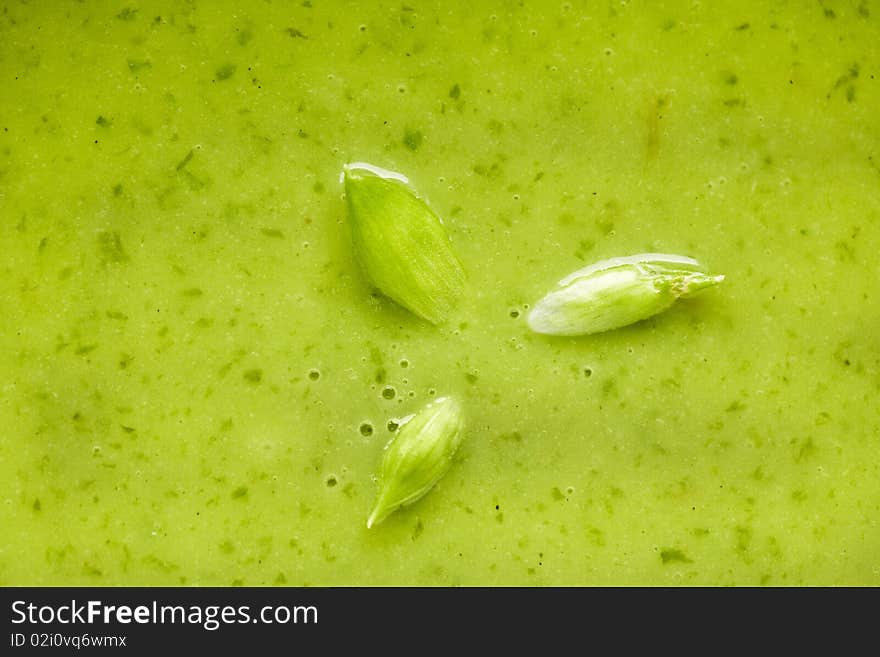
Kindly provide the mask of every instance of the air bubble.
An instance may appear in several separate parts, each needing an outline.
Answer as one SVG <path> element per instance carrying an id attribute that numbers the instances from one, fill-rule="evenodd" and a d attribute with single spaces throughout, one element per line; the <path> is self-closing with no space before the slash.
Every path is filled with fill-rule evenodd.
<path id="1" fill-rule="evenodd" d="M 369 437 L 373 434 L 374 430 L 373 426 L 369 422 L 365 422 L 360 425 L 359 430 L 361 434 L 365 437 Z"/>
<path id="2" fill-rule="evenodd" d="M 359 31 L 361 32 L 365 32 L 367 29 L 367 25 L 363 24 L 362 23 L 359 27 Z"/>
<path id="3" fill-rule="evenodd" d="M 432 388 L 431 387 L 428 391 L 428 393 L 431 397 L 432 396 L 436 395 L 436 389 Z"/>
<path id="4" fill-rule="evenodd" d="M 585 367 L 583 370 L 584 376 L 587 378 L 591 377 L 593 373 L 593 371 L 591 367 Z"/>
<path id="5" fill-rule="evenodd" d="M 386 425 L 389 432 L 396 432 L 400 425 L 398 422 L 394 420 L 389 420 Z"/>
<path id="6" fill-rule="evenodd" d="M 569 497 L 570 496 L 575 492 L 575 488 L 571 486 L 570 486 L 566 488 L 566 493 Z"/>
<path id="7" fill-rule="evenodd" d="M 400 360 L 399 364 L 401 368 L 406 368 L 409 366 L 409 362 L 407 359 L 404 359 Z"/>
<path id="8" fill-rule="evenodd" d="M 396 395 L 396 391 L 394 387 L 390 386 L 386 386 L 381 393 L 383 398 L 389 400 L 394 399 Z"/>
<path id="9" fill-rule="evenodd" d="M 337 477 L 334 475 L 330 475 L 326 480 L 326 486 L 331 488 L 336 486 L 338 482 Z"/>
<path id="10" fill-rule="evenodd" d="M 509 316 L 514 319 L 518 318 L 520 314 L 519 310 L 515 309 L 511 309 L 509 312 Z"/>
<path id="11" fill-rule="evenodd" d="M 315 369 L 311 369 L 308 374 L 309 379 L 313 381 L 317 381 L 320 377 L 321 375 L 319 370 Z"/>

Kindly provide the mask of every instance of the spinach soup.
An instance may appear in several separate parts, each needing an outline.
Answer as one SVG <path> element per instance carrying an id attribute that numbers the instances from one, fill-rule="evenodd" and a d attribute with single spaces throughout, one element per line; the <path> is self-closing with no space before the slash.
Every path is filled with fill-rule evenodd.
<path id="1" fill-rule="evenodd" d="M 7 585 L 880 585 L 880 278 L 880 5 L 869 0 L 810 2 L 536 2 L 274 2 L 104 0 L 82 2 L 0 2 L 0 523 L 0 583 Z M 398 174 L 442 228 L 451 288 L 440 312 L 414 313 L 369 274 L 385 267 L 380 244 L 368 272 L 359 260 L 342 175 L 356 161 Z M 673 254 L 676 263 L 699 262 L 717 286 L 602 333 L 550 335 L 529 327 L 536 305 L 572 272 L 632 254 Z M 404 477 L 382 458 L 395 436 L 421 439 L 438 408 L 453 408 L 439 466 L 385 506 L 376 506 L 383 466 L 389 479 Z M 444 248 L 424 246 L 404 252 L 432 263 Z"/>

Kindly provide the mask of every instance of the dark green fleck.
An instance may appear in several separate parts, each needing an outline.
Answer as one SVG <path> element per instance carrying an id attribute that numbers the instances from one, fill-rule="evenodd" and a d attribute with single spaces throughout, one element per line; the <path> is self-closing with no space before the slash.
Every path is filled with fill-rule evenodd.
<path id="1" fill-rule="evenodd" d="M 96 125 L 103 127 L 108 127 L 112 125 L 112 121 L 106 118 L 102 115 L 99 115 L 96 120 Z"/>
<path id="2" fill-rule="evenodd" d="M 216 79 L 222 81 L 231 78 L 234 74 L 236 70 L 236 66 L 232 64 L 228 63 L 216 69 Z"/>
<path id="3" fill-rule="evenodd" d="M 421 145 L 423 140 L 423 136 L 422 131 L 406 129 L 404 135 L 403 142 L 408 149 L 412 151 L 417 151 Z"/>
<path id="4" fill-rule="evenodd" d="M 121 239 L 120 233 L 116 231 L 104 231 L 97 234 L 99 253 L 104 264 L 125 262 L 129 259 L 125 252 Z"/>
<path id="5" fill-rule="evenodd" d="M 688 563 L 692 563 L 692 560 L 687 557 L 681 550 L 670 548 L 663 548 L 660 553 L 661 560 L 664 565 L 675 562 Z"/>
<path id="6" fill-rule="evenodd" d="M 262 228 L 261 233 L 266 237 L 282 239 L 284 238 L 284 234 L 280 229 L 274 228 Z"/>
<path id="7" fill-rule="evenodd" d="M 245 371 L 243 376 L 245 380 L 252 384 L 258 384 L 262 381 L 263 373 L 262 369 L 250 369 Z"/>
<path id="8" fill-rule="evenodd" d="M 41 511 L 41 503 L 38 497 L 33 502 L 32 506 L 33 512 L 37 512 Z"/>
<path id="9" fill-rule="evenodd" d="M 461 94 L 461 90 L 459 84 L 455 84 L 449 91 L 449 97 L 453 99 L 458 99 Z"/>
<path id="10" fill-rule="evenodd" d="M 798 449 L 795 456 L 795 462 L 800 463 L 814 456 L 817 450 L 812 437 L 807 437 L 802 443 Z"/>
<path id="11" fill-rule="evenodd" d="M 253 36 L 252 31 L 248 28 L 244 28 L 239 31 L 236 38 L 239 45 L 244 46 L 252 40 Z"/>
<path id="12" fill-rule="evenodd" d="M 142 60 L 130 58 L 127 61 L 128 67 L 130 71 L 135 74 L 148 70 L 152 68 L 152 63 L 148 60 Z"/>
<path id="13" fill-rule="evenodd" d="M 302 32 L 298 29 L 293 27 L 289 27 L 284 31 L 292 38 L 298 38 L 307 39 L 308 37 Z"/>
<path id="14" fill-rule="evenodd" d="M 737 552 L 743 553 L 749 550 L 753 532 L 750 527 L 737 526 L 735 529 L 737 540 L 735 548 Z"/>
<path id="15" fill-rule="evenodd" d="M 190 149 L 186 155 L 178 162 L 175 168 L 177 171 L 181 171 L 191 161 L 194 156 L 194 150 Z"/>
<path id="16" fill-rule="evenodd" d="M 242 498 L 246 496 L 248 492 L 248 488 L 245 486 L 240 486 L 233 491 L 231 495 L 232 499 L 238 499 Z"/>

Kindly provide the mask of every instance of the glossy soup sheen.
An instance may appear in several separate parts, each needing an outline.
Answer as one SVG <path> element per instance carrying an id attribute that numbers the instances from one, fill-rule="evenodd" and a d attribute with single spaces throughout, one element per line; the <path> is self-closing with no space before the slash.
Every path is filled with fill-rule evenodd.
<path id="1" fill-rule="evenodd" d="M 880 280 L 880 6 L 875 2 L 375 2 L 1 2 L 0 29 L 0 570 L 0 584 L 274 585 L 880 585 Z M 433 327 L 374 292 L 353 260 L 340 172 L 352 160 L 402 172 L 442 218 L 468 276 L 467 291 L 449 321 Z M 530 307 L 566 275 L 597 260 L 642 252 L 687 254 L 726 278 L 722 284 L 636 325 L 595 336 L 554 338 L 531 333 L 524 320 Z M 459 397 L 466 416 L 462 445 L 449 472 L 426 497 L 367 530 L 388 425 L 443 394 Z"/>

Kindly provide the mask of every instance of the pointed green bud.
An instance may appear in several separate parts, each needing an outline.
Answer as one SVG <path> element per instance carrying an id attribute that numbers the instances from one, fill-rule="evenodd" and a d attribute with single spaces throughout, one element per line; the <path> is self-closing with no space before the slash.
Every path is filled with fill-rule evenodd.
<path id="1" fill-rule="evenodd" d="M 718 284 L 724 279 L 724 275 L 712 276 L 706 274 L 695 259 L 677 255 L 649 253 L 610 259 L 597 263 L 575 272 L 559 282 L 557 288 L 538 302 L 527 318 L 532 331 L 545 334 L 568 336 L 592 334 L 625 326 L 645 319 L 666 310 L 678 299 L 691 296 L 704 289 Z"/>
<path id="2" fill-rule="evenodd" d="M 345 166 L 343 172 L 348 209 L 348 215 L 355 255 L 367 277 L 381 292 L 417 315 L 436 325 L 445 320 L 454 307 L 464 288 L 465 276 L 462 266 L 452 249 L 448 236 L 440 218 L 410 190 L 406 176 L 364 163 L 353 163 Z"/>
<path id="3" fill-rule="evenodd" d="M 446 472 L 460 443 L 463 423 L 461 405 L 454 398 L 442 397 L 428 404 L 408 421 L 399 428 L 396 436 L 386 447 L 381 467 L 379 493 L 374 507 L 367 521 L 368 529 L 378 523 L 400 507 L 415 502 L 427 493 Z"/>

